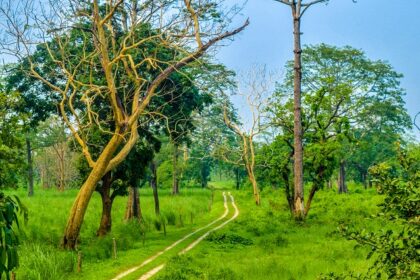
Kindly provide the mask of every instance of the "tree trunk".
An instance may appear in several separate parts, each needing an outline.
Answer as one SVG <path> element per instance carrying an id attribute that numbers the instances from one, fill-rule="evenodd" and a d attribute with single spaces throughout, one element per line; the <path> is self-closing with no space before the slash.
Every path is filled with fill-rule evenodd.
<path id="1" fill-rule="evenodd" d="M 155 213 L 156 215 L 160 215 L 160 210 L 158 193 L 157 184 L 157 171 L 156 164 L 153 160 L 150 165 L 151 172 L 152 174 L 150 184 L 153 191 L 154 203 L 155 209 Z"/>
<path id="2" fill-rule="evenodd" d="M 261 202 L 260 201 L 260 195 L 259 190 L 256 179 L 255 178 L 254 172 L 252 168 L 247 163 L 246 170 L 247 168 L 248 177 L 252 185 L 253 189 L 253 193 L 256 205 L 258 205 L 259 206 Z"/>
<path id="3" fill-rule="evenodd" d="M 172 190 L 172 194 L 176 195 L 177 194 L 179 193 L 179 187 L 178 168 L 178 153 L 179 148 L 177 144 L 174 144 L 173 161 L 173 174 L 172 172 L 173 177 Z"/>
<path id="4" fill-rule="evenodd" d="M 206 188 L 207 186 L 207 172 L 206 167 L 207 167 L 205 162 L 201 161 L 201 186 L 202 188 Z"/>
<path id="5" fill-rule="evenodd" d="M 250 178 L 253 188 L 254 198 L 257 206 L 258 204 L 258 207 L 261 203 L 260 198 L 260 194 L 256 179 L 254 174 L 252 170 L 252 174 Z"/>
<path id="6" fill-rule="evenodd" d="M 111 172 L 108 172 L 102 179 L 102 185 L 99 191 L 102 201 L 102 213 L 101 218 L 100 225 L 97 231 L 97 236 L 104 236 L 110 232 L 112 227 L 112 220 L 111 213 L 113 201 L 114 199 L 110 196 L 112 180 Z"/>
<path id="7" fill-rule="evenodd" d="M 295 219 L 300 220 L 304 218 L 304 193 L 303 170 L 303 157 L 302 134 L 301 105 L 301 82 L 302 78 L 301 59 L 301 52 L 300 13 L 297 9 L 295 1 L 293 1 L 292 8 L 294 35 L 294 206 L 294 215 Z"/>
<path id="8" fill-rule="evenodd" d="M 338 183 L 339 183 L 338 188 L 338 192 L 341 193 L 347 193 L 348 191 L 345 179 L 345 161 L 343 160 L 341 161 L 340 162 L 339 176 Z"/>
<path id="9" fill-rule="evenodd" d="M 367 189 L 368 185 L 367 175 L 366 172 L 362 172 L 361 177 L 363 178 L 361 178 L 363 183 L 364 189 Z"/>
<path id="10" fill-rule="evenodd" d="M 28 180 L 28 195 L 29 197 L 34 195 L 34 185 L 33 168 L 32 151 L 31 144 L 29 136 L 27 136 L 26 139 L 27 156 L 27 160 L 28 168 L 27 166 Z"/>
<path id="11" fill-rule="evenodd" d="M 62 191 L 64 191 L 65 185 L 65 148 L 63 145 L 66 143 L 62 143 L 58 144 L 61 145 L 59 152 L 60 154 L 59 159 L 60 169 L 59 167 L 60 173 L 59 186 L 59 190 Z"/>
<path id="12" fill-rule="evenodd" d="M 294 193 L 290 191 L 290 185 L 289 176 L 290 172 L 289 168 L 286 168 L 286 169 L 282 171 L 282 175 L 285 185 L 285 191 L 286 197 L 289 207 L 290 211 L 293 216 L 294 212 Z"/>
<path id="13" fill-rule="evenodd" d="M 139 196 L 139 189 L 136 187 L 130 187 L 129 189 L 129 193 L 126 210 L 125 217 L 126 220 L 130 220 L 135 218 L 141 221 L 141 212 Z"/>
<path id="14" fill-rule="evenodd" d="M 240 173 L 239 167 L 236 167 L 235 173 L 236 183 L 236 189 L 239 190 L 240 188 L 240 176 L 239 171 Z"/>
<path id="15" fill-rule="evenodd" d="M 72 208 L 71 208 L 64 235 L 62 239 L 62 246 L 65 248 L 74 250 L 79 236 L 80 231 L 87 208 L 92 195 L 95 190 L 97 184 L 103 177 L 111 159 L 114 153 L 118 147 L 121 140 L 119 136 L 115 135 L 106 146 L 97 160 L 88 177 L 80 189 L 73 204 Z"/>
<path id="16" fill-rule="evenodd" d="M 307 216 L 310 209 L 312 200 L 318 188 L 316 183 L 314 183 L 310 191 L 310 193 L 306 204 L 305 211 L 305 216 Z"/>

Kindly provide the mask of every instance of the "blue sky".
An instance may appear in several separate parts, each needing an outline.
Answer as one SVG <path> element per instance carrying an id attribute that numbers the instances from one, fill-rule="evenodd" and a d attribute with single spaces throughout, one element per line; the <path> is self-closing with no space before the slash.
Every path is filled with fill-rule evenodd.
<path id="1" fill-rule="evenodd" d="M 305 13 L 302 23 L 302 44 L 312 44 L 325 43 L 340 46 L 349 45 L 356 48 L 364 50 L 369 58 L 386 60 L 399 72 L 403 74 L 402 87 L 407 90 L 406 102 L 408 111 L 412 116 L 420 110 L 420 17 L 418 13 L 420 9 L 420 0 L 399 1 L 395 0 L 358 0 L 356 4 L 349 0 L 331 0 L 327 6 L 323 4 L 313 7 Z M 292 59 L 292 25 L 290 8 L 273 0 L 248 0 L 240 18 L 235 23 L 239 25 L 239 21 L 249 17 L 251 22 L 250 26 L 230 44 L 220 49 L 217 56 L 219 60 L 232 69 L 238 71 L 246 70 L 255 63 L 266 64 L 269 68 L 281 70 L 287 60 Z"/>

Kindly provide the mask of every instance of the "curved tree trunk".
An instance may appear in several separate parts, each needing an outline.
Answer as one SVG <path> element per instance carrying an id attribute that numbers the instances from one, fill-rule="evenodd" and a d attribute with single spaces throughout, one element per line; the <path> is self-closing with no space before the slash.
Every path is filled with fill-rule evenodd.
<path id="1" fill-rule="evenodd" d="M 26 139 L 27 158 L 27 162 L 28 166 L 27 165 L 28 181 L 28 196 L 33 196 L 34 194 L 34 185 L 33 168 L 32 151 L 31 144 L 29 136 L 27 136 Z"/>
<path id="2" fill-rule="evenodd" d="M 160 211 L 159 200 L 157 185 L 157 171 L 156 164 L 153 160 L 150 165 L 151 173 L 152 173 L 151 178 L 150 184 L 153 191 L 154 203 L 155 209 L 155 213 L 156 215 L 160 215 Z"/>
<path id="3" fill-rule="evenodd" d="M 309 212 L 311 205 L 311 203 L 315 194 L 318 189 L 317 183 L 314 183 L 310 191 L 307 202 L 306 201 L 305 213 L 304 211 L 305 216 L 307 216 Z"/>
<path id="4" fill-rule="evenodd" d="M 112 156 L 118 147 L 121 140 L 120 136 L 115 135 L 110 141 L 101 154 L 86 180 L 80 189 L 77 195 L 70 212 L 63 238 L 61 243 L 64 248 L 74 250 L 77 242 L 83 221 L 89 202 L 98 182 L 102 179 L 108 166 Z"/>

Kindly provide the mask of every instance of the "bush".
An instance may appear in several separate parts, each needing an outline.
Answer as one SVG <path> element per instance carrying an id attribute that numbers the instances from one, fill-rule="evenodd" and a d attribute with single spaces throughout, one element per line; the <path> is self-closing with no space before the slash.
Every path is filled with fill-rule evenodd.
<path id="1" fill-rule="evenodd" d="M 211 232 L 206 239 L 207 241 L 219 244 L 240 245 L 245 245 L 245 246 L 254 244 L 252 240 L 233 233 L 225 233 Z"/>

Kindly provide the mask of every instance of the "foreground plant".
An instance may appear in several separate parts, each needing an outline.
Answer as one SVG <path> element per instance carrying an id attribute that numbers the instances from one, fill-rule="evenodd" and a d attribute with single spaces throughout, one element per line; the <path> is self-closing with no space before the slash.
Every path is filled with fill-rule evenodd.
<path id="1" fill-rule="evenodd" d="M 19 263 L 18 256 L 17 247 L 19 243 L 18 237 L 16 233 L 13 228 L 14 224 L 19 228 L 18 213 L 23 213 L 25 222 L 27 219 L 27 210 L 21 203 L 17 196 L 8 196 L 1 192 L 0 193 L 0 279 L 5 274 L 8 280 L 11 271 L 18 267 Z"/>
<path id="2" fill-rule="evenodd" d="M 366 274 L 357 274 L 353 273 L 339 276 L 332 274 L 323 279 L 420 279 L 420 159 L 420 146 L 410 147 L 408 151 L 400 150 L 398 162 L 395 167 L 388 163 L 383 163 L 371 168 L 370 173 L 375 179 L 379 191 L 385 195 L 384 201 L 380 206 L 382 211 L 378 216 L 392 221 L 399 229 L 387 230 L 378 233 L 352 230 L 343 227 L 342 231 L 349 240 L 355 240 L 358 244 L 369 246 L 371 249 L 367 257 L 374 258 L 374 262 Z"/>

